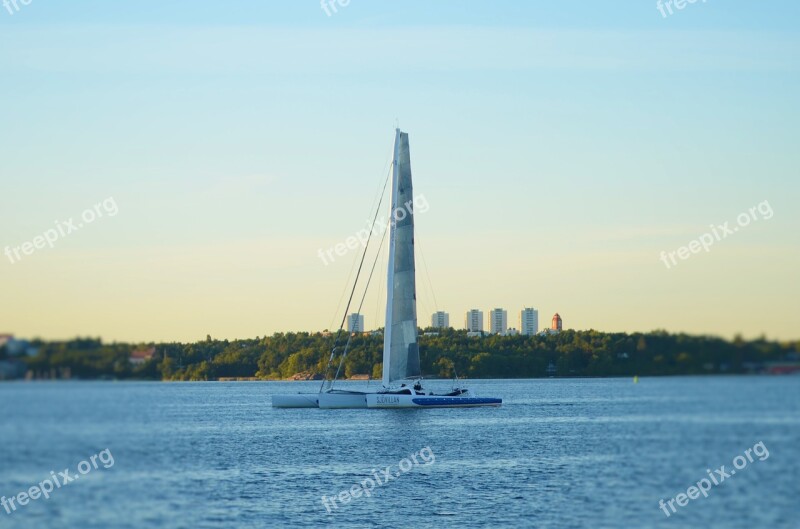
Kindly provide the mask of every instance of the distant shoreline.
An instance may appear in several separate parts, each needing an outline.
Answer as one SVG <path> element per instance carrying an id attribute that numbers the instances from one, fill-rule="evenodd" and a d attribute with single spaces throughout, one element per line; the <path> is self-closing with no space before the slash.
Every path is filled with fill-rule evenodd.
<path id="1" fill-rule="evenodd" d="M 625 376 L 579 376 L 545 377 L 503 378 L 475 378 L 458 380 L 483 381 L 503 381 L 510 382 L 515 381 L 578 380 L 632 380 L 636 378 L 638 382 L 649 379 L 676 378 L 731 378 L 800 379 L 800 374 L 786 375 L 773 375 L 761 373 L 729 373 L 723 374 L 714 373 L 710 374 L 679 374 L 651 375 L 635 377 Z M 252 377 L 223 377 L 215 380 L 156 380 L 140 378 L 111 379 L 105 378 L 83 379 L 76 378 L 68 379 L 4 379 L 0 380 L 0 385 L 16 383 L 20 384 L 69 383 L 96 382 L 115 383 L 128 382 L 165 383 L 229 383 L 233 382 L 242 383 L 318 383 L 322 381 L 315 380 L 270 379 L 260 379 Z M 337 383 L 362 383 L 362 380 L 352 380 L 346 379 L 337 381 Z M 424 378 L 424 380 L 437 381 L 447 381 L 452 379 L 444 379 Z M 380 383 L 380 380 L 372 380 L 373 383 Z"/>
<path id="2" fill-rule="evenodd" d="M 766 374 L 788 374 L 800 372 L 800 342 L 777 342 L 763 338 L 747 341 L 739 337 L 731 341 L 711 336 L 696 336 L 659 331 L 632 334 L 566 330 L 546 334 L 505 336 L 499 335 L 471 336 L 465 330 L 439 329 L 434 333 L 421 328 L 419 337 L 420 369 L 427 379 L 467 379 L 614 378 L 687 375 Z M 280 381 L 321 380 L 339 373 L 338 380 L 353 380 L 368 384 L 382 379 L 383 337 L 373 333 L 347 335 L 338 338 L 328 332 L 314 333 L 279 333 L 269 337 L 229 341 L 210 338 L 193 343 L 105 344 L 100 339 L 80 338 L 65 342 L 15 341 L 15 348 L 0 345 L 0 379 L 52 380 L 57 379 L 119 379 L 194 381 Z M 332 350 L 337 352 L 328 366 Z M 347 341 L 347 354 L 342 356 Z"/>

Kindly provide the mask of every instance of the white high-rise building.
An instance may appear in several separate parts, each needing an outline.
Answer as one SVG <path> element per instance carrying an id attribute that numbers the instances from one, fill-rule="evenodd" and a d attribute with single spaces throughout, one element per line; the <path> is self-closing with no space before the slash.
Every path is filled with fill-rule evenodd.
<path id="1" fill-rule="evenodd" d="M 468 331 L 472 332 L 476 332 L 483 331 L 483 312 L 477 309 L 472 309 L 466 313 L 465 320 L 465 327 Z"/>
<path id="2" fill-rule="evenodd" d="M 364 316 L 357 313 L 353 313 L 348 316 L 347 322 L 347 326 L 348 332 L 365 332 L 364 323 Z"/>
<path id="3" fill-rule="evenodd" d="M 489 333 L 505 335 L 507 330 L 507 311 L 501 308 L 497 308 L 489 312 Z"/>
<path id="4" fill-rule="evenodd" d="M 449 320 L 449 313 L 442 311 L 438 311 L 432 315 L 431 327 L 445 329 L 450 327 Z"/>
<path id="5" fill-rule="evenodd" d="M 524 308 L 520 313 L 519 322 L 519 326 L 521 334 L 531 336 L 537 334 L 539 329 L 538 320 L 538 311 L 533 308 Z"/>

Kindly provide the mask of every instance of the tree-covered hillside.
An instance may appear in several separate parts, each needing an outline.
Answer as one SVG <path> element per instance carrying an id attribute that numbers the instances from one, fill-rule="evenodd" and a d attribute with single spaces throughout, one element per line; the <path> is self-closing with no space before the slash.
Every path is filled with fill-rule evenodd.
<path id="1" fill-rule="evenodd" d="M 607 333 L 596 331 L 565 331 L 553 335 L 468 337 L 466 331 L 449 329 L 434 336 L 420 335 L 421 364 L 424 376 L 484 378 L 525 378 L 554 376 L 610 376 L 742 373 L 763 362 L 796 359 L 800 349 L 800 342 L 779 343 L 764 339 L 727 341 L 716 337 L 670 334 L 660 331 L 643 334 Z M 324 372 L 334 341 L 333 334 L 300 332 L 280 333 L 262 338 L 227 341 L 208 339 L 197 343 L 123 344 L 103 344 L 99 339 L 77 339 L 66 342 L 32 342 L 39 352 L 36 356 L 22 359 L 33 376 L 39 378 L 67 372 L 73 377 L 87 379 L 102 377 L 177 380 L 212 380 L 224 377 L 256 377 L 262 379 L 285 379 L 299 373 L 320 374 Z M 365 374 L 380 378 L 383 340 L 381 335 L 355 335 L 351 339 L 341 376 Z M 152 358 L 135 366 L 129 359 L 132 351 L 153 346 L 156 350 Z M 348 336 L 339 339 L 336 352 L 342 352 Z"/>

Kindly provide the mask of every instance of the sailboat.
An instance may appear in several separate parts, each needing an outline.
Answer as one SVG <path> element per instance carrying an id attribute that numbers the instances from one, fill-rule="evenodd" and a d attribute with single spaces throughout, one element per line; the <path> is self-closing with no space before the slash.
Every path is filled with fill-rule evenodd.
<path id="1" fill-rule="evenodd" d="M 408 134 L 397 128 L 395 138 L 391 182 L 390 222 L 388 248 L 387 295 L 384 336 L 382 376 L 382 389 L 375 391 L 354 391 L 329 388 L 316 394 L 274 395 L 272 401 L 273 407 L 317 407 L 325 409 L 360 408 L 429 408 L 501 406 L 501 398 L 473 396 L 468 389 L 455 387 L 449 392 L 437 394 L 424 388 L 420 365 L 416 305 L 416 285 L 415 270 L 413 192 Z"/>

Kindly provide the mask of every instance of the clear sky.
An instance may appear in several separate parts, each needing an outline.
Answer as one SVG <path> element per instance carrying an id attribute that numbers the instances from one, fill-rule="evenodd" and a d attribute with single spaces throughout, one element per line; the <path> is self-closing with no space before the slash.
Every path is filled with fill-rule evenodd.
<path id="1" fill-rule="evenodd" d="M 800 339 L 800 148 L 800 2 L 699 0 L 663 17 L 653 1 L 454 2 L 353 0 L 328 16 L 318 1 L 131 1 L 19 2 L 0 9 L 0 246 L 12 254 L 0 256 L 0 331 L 55 340 L 80 335 L 135 341 L 254 337 L 289 330 L 320 330 L 331 327 L 356 251 L 325 265 L 318 255 L 364 227 L 384 175 L 396 121 L 409 133 L 415 187 L 430 207 L 417 218 L 419 321 L 426 325 L 435 309 L 449 311 L 452 325 L 462 327 L 466 309 L 506 307 L 512 327 L 522 306 L 539 308 L 541 325 L 559 311 L 567 328 L 625 331 L 666 331 Z M 703 235 L 761 204 L 754 221 L 683 260 L 676 251 Z M 380 269 L 363 311 L 367 328 L 381 326 L 384 269 Z M 52 247 L 32 248 L 35 237 L 61 230 Z"/>

